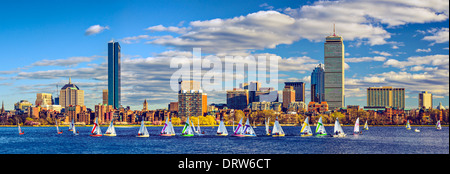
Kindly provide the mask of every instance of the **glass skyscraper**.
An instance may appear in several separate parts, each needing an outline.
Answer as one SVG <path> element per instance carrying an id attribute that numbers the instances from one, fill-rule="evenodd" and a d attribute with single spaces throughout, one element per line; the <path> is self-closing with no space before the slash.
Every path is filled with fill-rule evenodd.
<path id="1" fill-rule="evenodd" d="M 324 68 L 323 64 L 319 64 L 313 71 L 311 74 L 311 101 L 314 102 L 320 102 L 324 101 L 324 95 L 325 97 L 324 88 Z"/>
<path id="2" fill-rule="evenodd" d="M 108 105 L 112 106 L 116 109 L 120 107 L 121 83 L 121 70 L 120 66 L 121 52 L 121 48 L 118 42 L 116 42 L 112 41 L 108 43 Z"/>
<path id="3" fill-rule="evenodd" d="M 345 55 L 344 49 L 343 38 L 335 34 L 326 37 L 326 41 L 324 45 L 324 49 L 325 71 L 324 75 L 325 77 L 325 87 L 324 85 L 325 93 L 325 101 L 327 101 L 330 110 L 338 109 L 339 108 L 344 107 L 344 92 L 345 88 L 344 83 L 344 53 Z"/>

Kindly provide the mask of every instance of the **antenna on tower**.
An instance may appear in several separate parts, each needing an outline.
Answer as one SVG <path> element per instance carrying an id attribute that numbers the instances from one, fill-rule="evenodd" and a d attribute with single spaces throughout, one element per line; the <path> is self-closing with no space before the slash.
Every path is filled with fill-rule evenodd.
<path id="1" fill-rule="evenodd" d="M 335 23 L 333 23 L 333 36 L 336 36 L 335 29 Z"/>

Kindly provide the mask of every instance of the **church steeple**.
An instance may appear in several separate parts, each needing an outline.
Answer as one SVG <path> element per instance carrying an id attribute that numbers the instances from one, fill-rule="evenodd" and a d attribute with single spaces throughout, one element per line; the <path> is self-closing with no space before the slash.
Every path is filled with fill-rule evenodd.
<path id="1" fill-rule="evenodd" d="M 148 104 L 146 99 L 145 98 L 143 105 L 143 111 L 147 111 L 148 109 Z"/>

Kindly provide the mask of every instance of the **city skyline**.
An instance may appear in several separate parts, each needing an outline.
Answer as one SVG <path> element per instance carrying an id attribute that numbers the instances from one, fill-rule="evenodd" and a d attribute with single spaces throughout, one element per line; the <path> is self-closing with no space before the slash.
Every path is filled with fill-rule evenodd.
<path id="1" fill-rule="evenodd" d="M 57 97 L 56 84 L 60 87 L 67 83 L 67 79 L 71 77 L 73 83 L 85 91 L 85 104 L 89 109 L 102 102 L 102 90 L 108 88 L 107 58 L 108 56 L 106 43 L 113 39 L 120 43 L 122 50 L 122 105 L 141 110 L 143 101 L 147 99 L 150 109 L 167 108 L 167 104 L 178 100 L 176 91 L 171 91 L 169 87 L 169 78 L 175 70 L 169 67 L 170 62 L 169 58 L 180 55 L 192 58 L 192 48 L 200 47 L 204 56 L 215 55 L 221 58 L 226 55 L 271 55 L 279 57 L 279 80 L 278 91 L 283 91 L 284 82 L 300 81 L 305 83 L 305 103 L 310 102 L 310 74 L 319 63 L 324 63 L 324 49 L 325 37 L 333 33 L 333 23 L 336 23 L 336 33 L 344 38 L 345 52 L 345 105 L 367 105 L 366 91 L 368 87 L 392 86 L 405 89 L 405 108 L 418 108 L 418 94 L 422 91 L 427 91 L 433 95 L 433 106 L 438 106 L 441 101 L 447 108 L 449 99 L 448 26 L 448 1 L 434 1 L 429 3 L 415 4 L 399 1 L 384 2 L 372 1 L 316 1 L 312 2 L 292 1 L 254 1 L 244 4 L 237 1 L 192 3 L 180 1 L 165 2 L 161 1 L 124 3 L 113 2 L 109 4 L 94 2 L 89 6 L 84 6 L 82 2 L 70 2 L 64 3 L 49 1 L 35 3 L 36 10 L 30 6 L 14 11 L 8 11 L 13 8 L 0 12 L 1 16 L 10 16 L 0 28 L 0 35 L 3 41 L 0 45 L 3 51 L 0 68 L 0 100 L 4 101 L 6 110 L 12 110 L 15 103 L 21 100 L 36 101 L 36 93 L 51 93 Z M 208 95 L 208 103 L 226 103 L 226 91 L 206 91 Z M 396 9 L 382 12 L 369 11 L 377 6 Z M 19 2 L 4 4 L 11 7 L 20 6 Z M 192 13 L 193 9 L 200 9 L 200 13 Z M 82 10 L 87 12 L 79 15 L 77 10 Z"/>

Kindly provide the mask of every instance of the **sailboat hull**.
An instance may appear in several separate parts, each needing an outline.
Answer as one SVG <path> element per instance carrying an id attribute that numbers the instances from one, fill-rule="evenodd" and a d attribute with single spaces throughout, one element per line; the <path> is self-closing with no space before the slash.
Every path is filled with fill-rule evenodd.
<path id="1" fill-rule="evenodd" d="M 301 137 L 307 137 L 312 136 L 312 134 L 301 134 Z"/>
<path id="2" fill-rule="evenodd" d="M 320 137 L 327 136 L 327 134 L 316 134 L 316 137 Z"/>
<path id="3" fill-rule="evenodd" d="M 230 136 L 237 137 L 244 137 L 244 135 L 242 134 L 233 134 Z"/>
<path id="4" fill-rule="evenodd" d="M 228 136 L 228 134 L 216 134 L 216 136 Z"/>
<path id="5" fill-rule="evenodd" d="M 333 137 L 337 138 L 341 138 L 346 137 L 346 134 L 339 134 L 337 135 L 333 135 Z"/>
<path id="6" fill-rule="evenodd" d="M 99 134 L 95 134 L 97 135 L 92 134 L 89 136 L 94 137 L 101 137 L 103 135 Z"/>
<path id="7" fill-rule="evenodd" d="M 256 135 L 254 134 L 245 134 L 242 136 L 247 137 L 256 137 Z"/>
<path id="8" fill-rule="evenodd" d="M 19 133 L 19 135 L 23 135 L 25 133 Z"/>
<path id="9" fill-rule="evenodd" d="M 62 134 L 64 132 L 60 131 L 62 132 L 58 132 L 57 134 Z"/>
<path id="10" fill-rule="evenodd" d="M 139 136 L 135 136 L 138 137 L 149 137 L 149 135 L 137 135 Z"/>
<path id="11" fill-rule="evenodd" d="M 191 137 L 195 135 L 191 134 L 182 134 L 181 136 L 187 137 Z"/>
<path id="12" fill-rule="evenodd" d="M 411 130 L 411 128 L 406 128 L 407 130 Z"/>
<path id="13" fill-rule="evenodd" d="M 284 134 L 281 134 L 277 135 L 272 135 L 272 137 L 284 137 L 286 135 Z"/>
<path id="14" fill-rule="evenodd" d="M 115 134 L 104 134 L 104 136 L 109 136 L 112 137 L 117 135 Z"/>
<path id="15" fill-rule="evenodd" d="M 160 136 L 175 136 L 175 134 L 160 134 Z"/>

